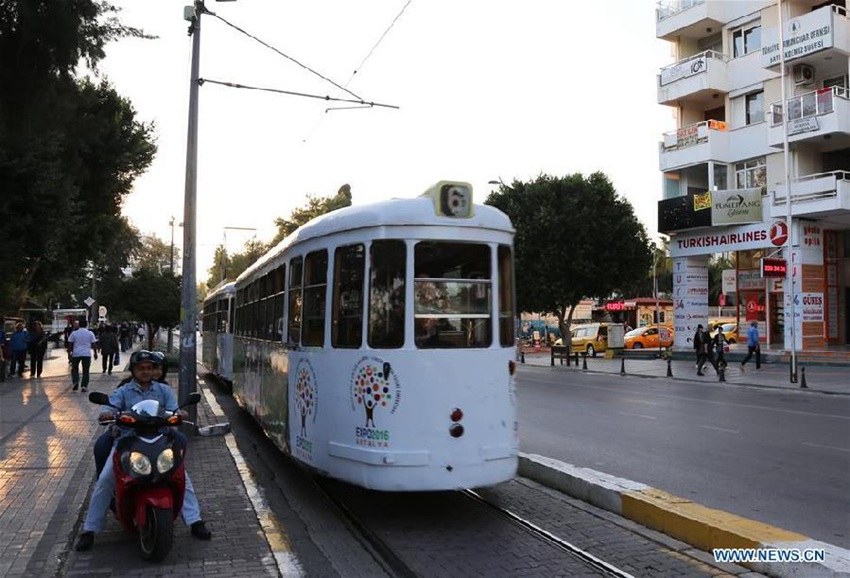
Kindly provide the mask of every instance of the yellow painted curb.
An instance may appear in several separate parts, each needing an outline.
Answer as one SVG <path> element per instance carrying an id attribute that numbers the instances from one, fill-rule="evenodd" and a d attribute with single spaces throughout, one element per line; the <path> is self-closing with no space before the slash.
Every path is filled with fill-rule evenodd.
<path id="1" fill-rule="evenodd" d="M 642 490 L 622 492 L 623 515 L 627 518 L 690 544 L 708 552 L 715 548 L 757 548 L 769 543 L 803 542 L 810 539 L 806 536 L 697 504 L 689 500 L 652 488 Z"/>

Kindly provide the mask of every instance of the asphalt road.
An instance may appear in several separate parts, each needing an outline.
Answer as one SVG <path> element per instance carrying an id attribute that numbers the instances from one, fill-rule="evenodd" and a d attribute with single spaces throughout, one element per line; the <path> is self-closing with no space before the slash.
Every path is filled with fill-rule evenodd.
<path id="1" fill-rule="evenodd" d="M 850 397 L 806 392 L 759 389 L 716 383 L 675 382 L 609 374 L 558 374 L 524 365 L 519 374 L 518 392 L 521 450 L 644 483 L 702 504 L 793 531 L 848 549 L 850 544 Z"/>

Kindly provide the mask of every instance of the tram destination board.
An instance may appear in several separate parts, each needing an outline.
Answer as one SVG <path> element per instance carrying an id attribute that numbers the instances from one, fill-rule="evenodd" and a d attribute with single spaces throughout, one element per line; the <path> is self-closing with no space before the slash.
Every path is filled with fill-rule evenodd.
<path id="1" fill-rule="evenodd" d="M 787 274 L 787 263 L 785 259 L 769 258 L 763 258 L 762 260 L 761 273 L 763 278 L 772 277 L 777 277 L 784 278 Z"/>

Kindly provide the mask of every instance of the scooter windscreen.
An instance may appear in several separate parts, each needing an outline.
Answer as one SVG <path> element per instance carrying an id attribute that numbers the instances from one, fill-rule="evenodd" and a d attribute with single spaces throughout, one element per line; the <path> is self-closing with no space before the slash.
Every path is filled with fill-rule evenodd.
<path id="1" fill-rule="evenodd" d="M 158 401 L 151 399 L 147 399 L 138 402 L 131 407 L 132 411 L 138 415 L 142 416 L 159 417 L 163 417 L 164 412 Z"/>

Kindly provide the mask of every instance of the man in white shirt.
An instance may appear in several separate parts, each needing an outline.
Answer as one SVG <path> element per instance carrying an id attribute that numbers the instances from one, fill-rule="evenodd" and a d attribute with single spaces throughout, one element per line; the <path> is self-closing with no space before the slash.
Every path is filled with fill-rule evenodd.
<path id="1" fill-rule="evenodd" d="M 86 392 L 89 381 L 89 375 L 92 356 L 97 360 L 97 338 L 91 331 L 87 329 L 87 321 L 84 319 L 79 321 L 79 328 L 72 332 L 67 338 L 68 349 L 72 359 L 72 379 L 73 385 L 72 389 L 75 391 L 81 386 L 82 392 Z M 80 374 L 79 369 L 81 363 L 83 370 L 82 380 L 80 380 Z"/>

